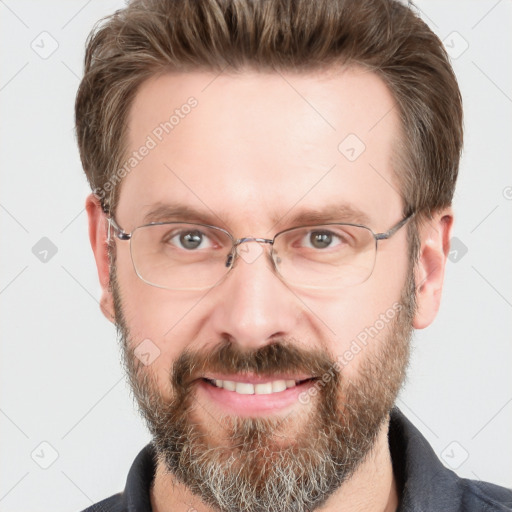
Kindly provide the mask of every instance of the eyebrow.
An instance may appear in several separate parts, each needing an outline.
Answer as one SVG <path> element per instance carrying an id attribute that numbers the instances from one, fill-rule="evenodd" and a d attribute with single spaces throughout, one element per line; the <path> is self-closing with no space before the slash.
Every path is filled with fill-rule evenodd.
<path id="1" fill-rule="evenodd" d="M 278 215 L 276 212 L 273 216 L 274 226 L 286 224 L 292 226 L 296 226 L 312 224 L 319 224 L 343 222 L 366 225 L 370 224 L 370 219 L 368 215 L 361 210 L 349 204 L 340 203 L 328 205 L 320 209 L 308 208 L 297 209 L 297 212 L 292 211 L 284 215 Z M 216 215 L 213 211 L 203 210 L 198 210 L 185 204 L 168 204 L 159 202 L 149 208 L 142 221 L 144 224 L 173 221 L 195 222 L 204 224 L 225 226 L 224 218 L 227 217 L 222 213 Z"/>
<path id="2" fill-rule="evenodd" d="M 302 209 L 290 216 L 289 220 L 287 215 L 278 223 L 290 223 L 294 225 L 318 224 L 343 222 L 366 225 L 371 223 L 369 216 L 361 210 L 349 204 L 340 203 L 328 205 L 320 209 Z"/>
<path id="3" fill-rule="evenodd" d="M 217 215 L 210 211 L 200 211 L 183 204 L 167 204 L 159 202 L 151 206 L 151 209 L 143 216 L 143 223 L 163 222 L 177 220 L 187 221 L 210 224 L 214 225 L 219 223 L 219 220 L 223 225 L 224 223 L 221 216 Z"/>

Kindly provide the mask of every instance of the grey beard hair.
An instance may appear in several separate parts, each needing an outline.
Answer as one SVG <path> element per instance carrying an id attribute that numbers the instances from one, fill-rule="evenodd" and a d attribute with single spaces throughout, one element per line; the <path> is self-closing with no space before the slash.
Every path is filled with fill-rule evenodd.
<path id="1" fill-rule="evenodd" d="M 225 512 L 233 512 L 243 510 L 249 512 L 303 512 L 315 508 L 328 497 L 340 482 L 332 476 L 338 473 L 336 461 L 329 456 L 324 457 L 325 448 L 330 442 L 328 433 L 320 432 L 316 449 L 295 450 L 292 458 L 287 451 L 254 457 L 242 450 L 245 467 L 254 467 L 255 462 L 259 465 L 258 473 L 265 476 L 261 481 L 248 478 L 244 475 L 244 467 L 240 467 L 240 461 L 232 454 L 222 461 L 216 449 L 205 450 L 198 458 L 191 453 L 185 455 L 186 460 L 194 459 L 195 465 L 192 475 L 188 464 L 184 467 L 173 468 L 173 472 L 187 476 L 183 479 L 190 481 L 192 476 L 197 486 L 193 491 L 208 503 Z M 264 440 L 255 448 L 255 453 L 264 452 Z M 238 471 L 232 471 L 233 466 L 237 467 Z"/>
<path id="2" fill-rule="evenodd" d="M 229 443 L 229 448 L 208 445 L 206 434 L 193 424 L 188 424 L 184 415 L 176 422 L 175 413 L 168 411 L 182 406 L 155 403 L 155 395 L 148 391 L 155 384 L 148 381 L 147 374 L 132 384 L 142 411 L 153 434 L 157 451 L 169 473 L 183 483 L 205 503 L 222 512 L 305 512 L 317 509 L 351 476 L 370 453 L 382 425 L 387 419 L 385 409 L 395 398 L 392 390 L 386 394 L 380 414 L 375 415 L 375 404 L 369 404 L 371 413 L 354 418 L 355 411 L 349 405 L 340 422 L 329 401 L 311 414 L 310 428 L 291 445 L 284 448 L 279 447 L 280 435 L 293 421 L 292 417 L 282 420 L 227 417 L 221 422 Z M 353 396 L 357 393 L 360 401 L 367 398 L 366 392 L 350 384 L 346 404 L 353 403 Z M 189 413 L 194 409 L 187 407 Z"/>
<path id="3" fill-rule="evenodd" d="M 197 405 L 192 396 L 180 386 L 182 374 L 176 375 L 176 363 L 171 374 L 172 399 L 164 400 L 159 392 L 155 377 L 133 354 L 134 346 L 121 308 L 121 296 L 114 270 L 111 266 L 111 280 L 118 333 L 122 345 L 124 362 L 134 396 L 151 433 L 159 460 L 174 479 L 183 483 L 206 504 L 221 512 L 310 512 L 319 508 L 357 469 L 372 453 L 378 434 L 387 423 L 389 413 L 403 384 L 408 363 L 412 322 L 416 306 L 414 278 L 411 272 L 401 297 L 402 308 L 390 323 L 388 336 L 379 341 L 380 347 L 362 357 L 355 380 L 345 379 L 342 370 L 322 389 L 311 404 L 309 418 L 300 417 L 295 423 L 293 415 L 285 419 L 225 417 L 220 420 L 223 434 L 218 446 L 213 445 L 203 422 L 194 421 L 192 417 Z M 303 427 L 287 445 L 286 431 L 299 424 Z M 313 353 L 302 355 L 317 360 Z M 261 364 L 273 364 L 269 357 Z"/>

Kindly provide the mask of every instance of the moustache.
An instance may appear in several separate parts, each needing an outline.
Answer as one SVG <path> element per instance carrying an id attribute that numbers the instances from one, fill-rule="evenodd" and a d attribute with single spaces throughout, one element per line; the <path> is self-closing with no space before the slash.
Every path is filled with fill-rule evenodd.
<path id="1" fill-rule="evenodd" d="M 207 351 L 197 351 L 185 350 L 175 361 L 172 368 L 171 384 L 178 393 L 185 395 L 190 389 L 194 382 L 211 373 L 228 374 L 253 374 L 258 376 L 271 378 L 276 374 L 294 374 L 307 375 L 309 380 L 321 379 L 326 373 L 335 374 L 335 377 L 339 377 L 334 357 L 322 350 L 306 350 L 288 340 L 283 340 L 272 343 L 251 351 L 243 351 L 235 344 L 227 340 Z"/>

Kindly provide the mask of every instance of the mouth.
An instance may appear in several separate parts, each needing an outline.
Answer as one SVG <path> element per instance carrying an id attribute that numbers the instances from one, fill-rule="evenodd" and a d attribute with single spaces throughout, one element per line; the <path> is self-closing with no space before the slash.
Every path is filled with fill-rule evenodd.
<path id="1" fill-rule="evenodd" d="M 302 393 L 306 392 L 319 379 L 308 376 L 287 376 L 283 375 L 268 377 L 245 375 L 210 375 L 202 377 L 197 380 L 199 397 L 223 414 L 250 417 L 258 417 L 272 415 L 288 414 L 293 407 L 302 406 L 299 398 Z"/>
<path id="2" fill-rule="evenodd" d="M 315 378 L 297 379 L 292 378 L 286 379 L 269 380 L 265 382 L 248 382 L 225 379 L 214 379 L 202 378 L 203 381 L 217 388 L 219 388 L 242 395 L 268 395 L 285 391 L 313 380 Z"/>

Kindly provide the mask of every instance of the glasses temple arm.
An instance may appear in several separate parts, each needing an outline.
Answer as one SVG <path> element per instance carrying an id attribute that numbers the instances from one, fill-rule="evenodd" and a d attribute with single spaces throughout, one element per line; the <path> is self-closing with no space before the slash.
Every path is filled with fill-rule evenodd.
<path id="1" fill-rule="evenodd" d="M 111 228 L 115 235 L 121 240 L 130 240 L 132 235 L 130 234 L 132 233 L 126 233 L 123 229 L 118 226 L 113 217 L 109 216 L 108 218 L 107 216 L 108 226 L 108 241 L 110 241 L 110 236 Z"/>
<path id="2" fill-rule="evenodd" d="M 378 240 L 382 240 L 390 238 L 393 235 L 411 219 L 415 214 L 415 212 L 411 212 L 411 213 L 401 220 L 401 221 L 386 232 L 385 233 L 381 233 L 375 234 L 375 239 Z"/>

